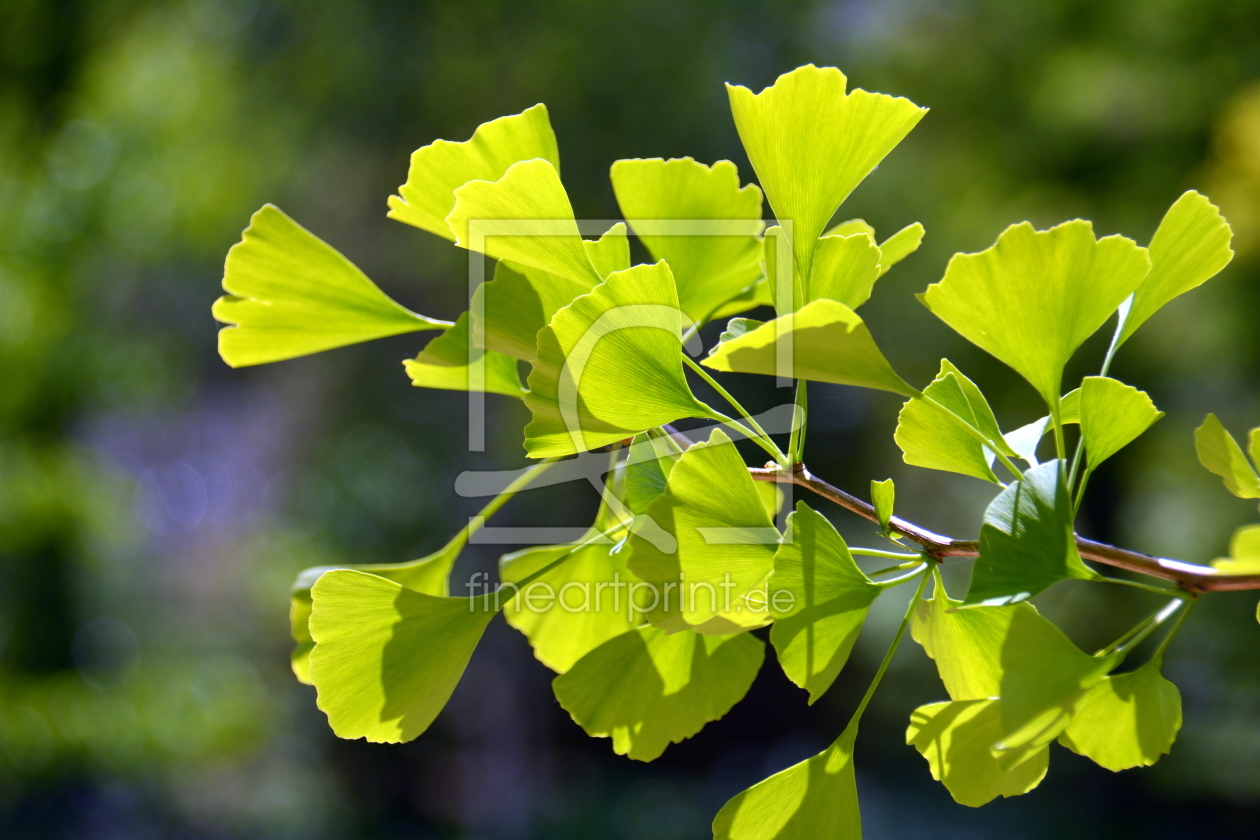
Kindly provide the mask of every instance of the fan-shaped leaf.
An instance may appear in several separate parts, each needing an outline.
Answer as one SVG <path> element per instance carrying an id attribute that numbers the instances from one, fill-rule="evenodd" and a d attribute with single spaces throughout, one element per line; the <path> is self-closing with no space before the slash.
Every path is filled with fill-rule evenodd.
<path id="1" fill-rule="evenodd" d="M 1196 451 L 1201 465 L 1222 478 L 1227 489 L 1233 494 L 1242 498 L 1260 498 L 1260 478 L 1253 464 L 1249 462 L 1236 441 L 1213 414 L 1208 414 L 1203 424 L 1195 430 Z M 1253 430 L 1251 437 L 1251 447 L 1254 459 L 1256 452 L 1257 430 Z"/>
<path id="2" fill-rule="evenodd" d="M 867 234 L 859 233 L 848 236 L 824 236 L 818 240 L 814 257 L 814 264 L 807 287 L 804 303 L 819 299 L 831 299 L 854 309 L 869 299 L 874 282 L 881 274 L 880 267 L 881 251 Z"/>
<path id="3" fill-rule="evenodd" d="M 406 183 L 399 188 L 399 195 L 389 197 L 389 217 L 410 224 L 448 239 L 456 239 L 446 221 L 455 204 L 454 190 L 470 181 L 496 181 L 516 162 L 538 158 L 548 161 L 559 171 L 559 154 L 545 105 L 538 104 L 516 115 L 502 117 L 480 125 L 469 140 L 461 142 L 438 140 L 417 150 L 412 154 Z"/>
<path id="4" fill-rule="evenodd" d="M 229 365 L 239 367 L 279 361 L 373 339 L 422 330 L 445 329 L 451 324 L 412 313 L 390 299 L 350 261 L 269 203 L 254 214 L 240 242 L 229 249 L 222 286 L 229 294 L 215 302 L 212 313 L 217 320 L 231 325 L 219 331 L 219 353 Z"/>
<path id="5" fill-rule="evenodd" d="M 878 245 L 881 253 L 879 276 L 883 276 L 891 267 L 904 259 L 918 249 L 922 242 L 925 232 L 921 223 L 915 222 L 894 234 Z"/>
<path id="6" fill-rule="evenodd" d="M 457 319 L 456 324 L 441 335 L 431 340 L 414 359 L 404 360 L 403 365 L 414 386 L 448 390 L 471 390 L 517 397 L 523 396 L 525 391 L 520 382 L 517 360 L 509 356 L 476 348 L 472 345 L 469 333 L 469 313 L 465 312 Z"/>
<path id="7" fill-rule="evenodd" d="M 1064 746 L 1114 772 L 1134 767 L 1154 764 L 1161 755 L 1169 752 L 1182 722 L 1181 698 L 1177 687 L 1162 676 L 1160 660 L 1152 660 L 1133 672 L 1105 677 L 1090 689 L 1076 702 L 1071 721 L 1058 738 Z"/>
<path id="8" fill-rule="evenodd" d="M 1105 377 L 1085 377 L 1080 390 L 1079 419 L 1088 463 L 1092 469 L 1131 442 L 1165 414 L 1156 408 L 1146 393 L 1113 379 Z"/>
<path id="9" fill-rule="evenodd" d="M 991 468 L 992 452 L 937 408 L 919 399 L 912 398 L 905 403 L 898 416 L 898 423 L 894 436 L 907 464 L 928 468 L 959 473 L 996 483 L 997 479 Z M 924 395 L 948 409 L 993 440 L 1001 440 L 1001 433 L 992 410 L 978 387 L 951 363 L 943 358 L 938 376 L 924 390 Z M 1003 454 L 1014 455 L 1013 450 Z"/>
<path id="10" fill-rule="evenodd" d="M 1241 527 L 1235 531 L 1231 538 L 1228 558 L 1219 558 L 1213 561 L 1212 566 L 1226 574 L 1260 574 L 1260 523 Z"/>

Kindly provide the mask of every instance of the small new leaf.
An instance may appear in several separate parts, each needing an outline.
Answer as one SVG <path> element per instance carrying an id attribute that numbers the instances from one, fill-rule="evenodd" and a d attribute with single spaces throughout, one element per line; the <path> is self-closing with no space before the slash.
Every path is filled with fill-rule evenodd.
<path id="1" fill-rule="evenodd" d="M 1223 426 L 1214 414 L 1208 414 L 1203 424 L 1195 430 L 1196 451 L 1201 465 L 1222 478 L 1227 489 L 1233 494 L 1242 498 L 1255 499 L 1260 498 L 1260 478 L 1253 464 L 1249 462 L 1235 439 Z M 1254 459 L 1256 455 L 1257 430 L 1252 430 L 1250 445 Z"/>
<path id="2" fill-rule="evenodd" d="M 927 468 L 959 473 L 995 483 L 999 481 L 990 466 L 993 456 L 990 450 L 934 406 L 920 399 L 912 398 L 905 403 L 899 414 L 894 439 L 903 452 L 903 459 L 908 464 Z M 923 390 L 925 395 L 946 408 L 991 439 L 1000 440 L 1001 434 L 995 416 L 987 401 L 976 385 L 947 360 L 942 360 L 938 376 Z M 1014 455 L 1013 450 L 1003 454 Z"/>
<path id="3" fill-rule="evenodd" d="M 414 386 L 447 390 L 476 391 L 521 397 L 526 393 L 520 382 L 517 359 L 502 354 L 477 348 L 472 345 L 469 333 L 469 312 L 464 312 L 457 320 L 454 326 L 430 341 L 414 359 L 403 360 L 404 369 Z"/>
<path id="4" fill-rule="evenodd" d="M 415 314 L 391 300 L 349 260 L 269 203 L 254 214 L 240 241 L 228 251 L 222 288 L 229 293 L 216 301 L 212 311 L 215 319 L 230 325 L 219 331 L 219 355 L 233 368 L 284 360 L 373 339 L 423 330 L 446 329 L 451 324 Z"/>
<path id="5" fill-rule="evenodd" d="M 1260 574 L 1260 524 L 1252 524 L 1237 529 L 1231 537 L 1228 557 L 1215 559 L 1211 566 L 1226 574 Z"/>
<path id="6" fill-rule="evenodd" d="M 881 253 L 879 275 L 882 277 L 894 265 L 898 263 L 917 250 L 922 242 L 925 232 L 921 223 L 915 222 L 891 236 L 878 246 Z"/>
<path id="7" fill-rule="evenodd" d="M 890 521 L 893 515 L 895 499 L 895 486 L 893 480 L 891 478 L 881 481 L 871 480 L 871 490 L 872 502 L 883 534 L 888 534 Z"/>

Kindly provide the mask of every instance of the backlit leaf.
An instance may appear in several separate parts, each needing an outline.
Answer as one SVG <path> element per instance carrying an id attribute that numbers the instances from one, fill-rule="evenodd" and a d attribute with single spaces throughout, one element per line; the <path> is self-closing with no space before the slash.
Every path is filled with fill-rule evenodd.
<path id="1" fill-rule="evenodd" d="M 538 333 L 538 357 L 533 364 L 526 403 L 534 418 L 526 428 L 526 450 L 534 458 L 572 454 L 616 442 L 683 417 L 712 417 L 712 411 L 692 395 L 681 368 L 681 317 L 668 265 L 642 265 L 610 275 L 608 280 L 557 312 L 548 326 Z"/>
<path id="2" fill-rule="evenodd" d="M 446 598 L 423 594 L 376 575 L 350 570 L 335 570 L 324 573 L 312 588 L 313 606 L 309 627 L 316 646 L 310 656 L 309 675 L 318 692 L 317 702 L 338 737 L 390 743 L 410 741 L 425 731 L 449 699 L 494 611 L 482 609 L 482 599 Z"/>
<path id="3" fill-rule="evenodd" d="M 933 469 L 955 472 L 996 483 L 997 479 L 990 465 L 993 456 L 991 451 L 938 409 L 920 399 L 912 398 L 906 402 L 898 416 L 898 423 L 894 436 L 907 464 Z M 942 360 L 938 375 L 923 393 L 992 439 L 1001 439 L 1001 433 L 991 408 L 979 389 L 948 360 Z"/>
<path id="4" fill-rule="evenodd" d="M 454 142 L 439 139 L 412 154 L 406 183 L 399 188 L 399 195 L 389 197 L 389 217 L 410 224 L 448 239 L 456 239 L 446 221 L 455 204 L 454 190 L 471 180 L 498 181 L 511 165 L 519 161 L 540 158 L 549 161 L 558 171 L 559 159 L 557 145 L 545 105 L 538 104 L 517 115 L 507 116 L 482 124 L 468 141 Z"/>
<path id="5" fill-rule="evenodd" d="M 804 303 L 819 299 L 830 299 L 855 309 L 869 299 L 874 282 L 880 275 L 881 251 L 867 234 L 855 234 L 848 236 L 826 236 L 819 239 L 816 247 L 813 270 L 808 283 Z"/>
<path id="6" fill-rule="evenodd" d="M 415 358 L 404 360 L 404 368 L 414 386 L 450 390 L 471 390 L 520 397 L 526 392 L 520 383 L 517 360 L 509 356 L 476 348 L 471 343 L 469 333 L 469 312 L 464 312 L 458 319 L 455 325 L 439 336 L 431 340 Z"/>
<path id="7" fill-rule="evenodd" d="M 719 344 L 702 363 L 715 370 L 777 375 L 779 351 L 784 353 L 785 374 L 794 378 L 873 388 L 910 396 L 917 392 L 896 374 L 880 351 L 860 317 L 843 304 L 828 300 L 816 300 L 794 314 L 783 316 L 739 337 Z"/>
<path id="8" fill-rule="evenodd" d="M 862 219 L 851 219 L 838 223 L 825 231 L 824 236 L 849 236 L 858 233 L 866 233 L 874 240 L 876 236 L 875 228 Z"/>
<path id="9" fill-rule="evenodd" d="M 983 699 L 934 703 L 919 707 L 912 714 L 906 738 L 928 761 L 933 777 L 944 784 L 956 802 L 977 808 L 1000 796 L 1007 797 L 1020 795 L 1036 787 L 1044 777 L 1048 768 L 1049 748 L 1045 745 L 1027 760 L 1005 770 L 991 752 L 992 745 L 1002 740 L 1001 699 Z"/>
<path id="10" fill-rule="evenodd" d="M 611 170 L 611 180 L 621 211 L 654 259 L 667 261 L 677 284 L 680 307 L 692 322 L 711 317 L 713 311 L 751 286 L 760 274 L 761 245 L 757 238 L 763 228 L 761 191 L 753 184 L 741 188 L 735 164 L 721 160 L 709 167 L 690 158 L 665 160 L 658 158 L 615 161 Z"/>
<path id="11" fill-rule="evenodd" d="M 1182 722 L 1181 698 L 1178 688 L 1160 674 L 1161 660 L 1153 660 L 1134 671 L 1106 677 L 1087 691 L 1077 702 L 1070 723 L 1058 738 L 1064 746 L 1114 772 L 1134 767 L 1154 764 L 1161 755 L 1169 752 Z"/>
<path id="12" fill-rule="evenodd" d="M 240 241 L 228 251 L 222 288 L 228 293 L 213 304 L 214 318 L 230 325 L 219 331 L 219 354 L 233 368 L 283 360 L 382 337 L 423 330 L 444 329 L 450 324 L 415 314 L 391 300 L 349 260 L 269 203 L 254 214 Z"/>
<path id="13" fill-rule="evenodd" d="M 808 278 L 817 240 L 844 199 L 909 132 L 927 111 L 909 101 L 856 89 L 846 94 L 847 79 L 839 70 L 806 65 L 779 77 L 773 85 L 756 94 L 743 86 L 726 86 L 737 131 L 777 220 L 790 223 L 796 272 Z"/>
<path id="14" fill-rule="evenodd" d="M 614 751 L 640 761 L 650 761 L 658 757 L 670 743 L 678 743 L 696 734 L 708 722 L 720 718 L 747 693 L 764 659 L 764 643 L 746 633 L 729 636 L 703 636 L 689 629 L 671 635 L 648 625 L 609 640 L 587 654 L 552 683 L 556 699 L 591 737 L 611 737 Z"/>
<path id="15" fill-rule="evenodd" d="M 1149 245 L 1149 253 L 1152 265 L 1150 272 L 1135 292 L 1118 343 L 1122 343 L 1153 314 L 1174 298 L 1200 285 L 1223 269 L 1232 259 L 1232 230 L 1215 205 L 1199 192 L 1189 190 L 1177 199 L 1167 212 Z"/>
<path id="16" fill-rule="evenodd" d="M 646 516 L 675 540 L 676 546 L 661 547 L 637 526 L 630 539 L 629 569 L 641 579 L 657 586 L 658 600 L 647 613 L 655 625 L 675 617 L 695 627 L 724 613 L 744 609 L 741 597 L 761 585 L 773 570 L 779 535 L 741 456 L 729 438 L 720 430 L 713 431 L 708 442 L 695 444 L 685 451 L 669 475 L 666 491 L 648 506 Z"/>
<path id="17" fill-rule="evenodd" d="M 1227 489 L 1233 494 L 1242 498 L 1260 498 L 1260 478 L 1253 464 L 1249 462 L 1236 441 L 1213 414 L 1208 414 L 1203 424 L 1195 430 L 1196 451 L 1201 465 L 1222 478 Z M 1257 438 L 1253 430 L 1251 444 L 1254 453 Z"/>
<path id="18" fill-rule="evenodd" d="M 1163 415 L 1154 405 L 1146 393 L 1111 378 L 1090 376 L 1084 379 L 1080 391 L 1079 417 L 1087 461 L 1092 469 L 1138 437 Z"/>
<path id="19" fill-rule="evenodd" d="M 683 451 L 673 437 L 657 430 L 650 430 L 635 437 L 629 449 L 625 468 L 626 506 L 636 515 L 645 513 L 649 505 L 665 491 L 669 475 Z"/>
<path id="20" fill-rule="evenodd" d="M 878 520 L 882 531 L 887 533 L 893 513 L 895 500 L 895 486 L 892 478 L 881 481 L 872 480 L 871 485 L 872 504 L 875 508 Z"/>
<path id="21" fill-rule="evenodd" d="M 784 671 L 793 682 L 809 692 L 811 705 L 829 688 L 846 662 L 872 602 L 881 591 L 856 565 L 844 541 L 830 522 L 803 502 L 798 502 L 796 509 L 788 518 L 788 534 L 774 556 L 774 573 L 768 586 L 775 620 L 771 630 L 771 640 Z"/>
<path id="22" fill-rule="evenodd" d="M 1097 576 L 1082 563 L 1076 547 L 1073 525 L 1073 509 L 1059 462 L 1051 461 L 1030 469 L 997 496 L 986 511 L 980 535 L 980 552 L 973 568 L 971 585 L 966 600 L 967 605 L 999 605 L 1025 600 L 1057 582 L 1070 578 L 1091 579 Z"/>
<path id="23" fill-rule="evenodd" d="M 853 763 L 853 744 L 857 730 L 851 726 L 827 750 L 771 776 L 737 795 L 725 804 L 713 820 L 714 840 L 860 840 L 861 822 Z"/>
<path id="24" fill-rule="evenodd" d="M 935 661 L 939 675 L 949 696 L 954 700 L 975 700 L 1000 697 L 1002 673 L 1002 648 L 1010 629 L 1012 618 L 1016 612 L 1026 612 L 1040 619 L 1033 605 L 1025 603 L 1010 606 L 958 609 L 963 603 L 948 597 L 938 574 L 934 596 L 917 603 L 910 629 L 912 636 L 923 648 L 926 654 Z"/>
<path id="25" fill-rule="evenodd" d="M 878 245 L 881 253 L 879 275 L 883 276 L 890 268 L 917 250 L 922 242 L 925 232 L 921 223 L 915 222 L 894 234 Z"/>
<path id="26" fill-rule="evenodd" d="M 548 160 L 534 159 L 515 163 L 496 181 L 475 180 L 460 186 L 455 193 L 455 204 L 447 220 L 459 246 L 588 284 L 598 283 L 603 279 L 593 265 L 579 233 L 570 202 L 554 166 Z"/>
<path id="27" fill-rule="evenodd" d="M 957 254 L 951 259 L 942 280 L 930 286 L 919 299 L 949 326 L 1023 375 L 1051 404 L 1058 398 L 1063 368 L 1076 349 L 1106 321 L 1122 302 L 1140 284 L 1151 266 L 1145 250 L 1119 235 L 1096 240 L 1090 222 L 1074 220 L 1045 231 L 1035 231 L 1027 221 L 1005 229 L 994 246 L 977 254 Z"/>
<path id="28" fill-rule="evenodd" d="M 1002 439 L 1012 451 L 1016 455 L 1032 467 L 1036 467 L 1040 463 L 1037 453 L 1039 445 L 1048 431 L 1053 428 L 1051 417 L 1045 416 L 1003 435 Z"/>
<path id="29" fill-rule="evenodd" d="M 1231 538 L 1228 557 L 1214 560 L 1212 566 L 1226 574 L 1260 574 L 1260 523 L 1241 527 L 1235 531 Z"/>

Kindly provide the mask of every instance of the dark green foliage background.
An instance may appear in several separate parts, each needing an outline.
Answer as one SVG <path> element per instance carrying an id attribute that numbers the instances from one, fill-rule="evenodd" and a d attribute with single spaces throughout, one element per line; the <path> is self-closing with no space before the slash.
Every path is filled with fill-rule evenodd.
<path id="1" fill-rule="evenodd" d="M 813 709 L 772 663 L 736 711 L 650 765 L 633 765 L 582 734 L 558 707 L 523 638 L 496 622 L 450 707 L 427 736 L 400 748 L 337 741 L 287 666 L 286 590 L 294 571 L 316 563 L 397 561 L 433 550 L 478 506 L 451 489 L 459 469 L 521 466 L 524 409 L 492 396 L 489 452 L 464 453 L 465 396 L 410 388 L 398 363 L 426 339 L 407 336 L 238 373 L 216 359 L 210 310 L 225 253 L 258 205 L 271 200 L 343 251 L 396 298 L 420 312 L 451 318 L 463 309 L 465 252 L 384 217 L 385 198 L 404 180 L 408 153 L 436 137 L 464 139 L 478 123 L 545 100 L 560 139 L 564 177 L 580 218 L 616 215 L 606 167 L 617 157 L 732 158 L 749 178 L 721 82 L 761 87 L 802 62 L 841 66 L 855 86 L 909 97 L 933 112 L 841 210 L 889 233 L 917 219 L 928 229 L 925 247 L 881 282 L 863 314 L 899 371 L 922 386 L 946 354 L 982 386 L 1008 429 L 1038 416 L 1033 390 L 933 319 L 910 295 L 939 278 L 950 253 L 987 247 L 1006 224 L 1027 218 L 1042 227 L 1077 215 L 1145 243 L 1167 205 L 1186 187 L 1207 192 L 1235 226 L 1238 258 L 1218 279 L 1161 312 L 1122 352 L 1114 373 L 1148 392 L 1169 416 L 1097 475 L 1081 527 L 1091 536 L 1200 563 L 1222 554 L 1230 531 L 1257 515 L 1195 464 L 1190 430 L 1211 410 L 1238 433 L 1260 422 L 1260 11 L 1252 2 L 1110 2 L 558 3 L 8 2 L 0 5 L 0 835 L 13 838 L 707 837 L 707 819 L 732 793 L 826 745 L 845 721 L 893 629 L 901 604 L 881 602 L 847 672 Z M 867 717 L 857 752 L 867 837 L 1252 837 L 1260 820 L 1260 642 L 1252 594 L 1216 596 L 1190 620 L 1167 663 L 1186 700 L 1186 724 L 1172 754 L 1153 769 L 1114 775 L 1056 748 L 1050 778 L 1032 794 L 974 811 L 955 806 L 902 736 L 909 709 L 944 695 L 924 655 L 908 644 Z M 893 442 L 894 398 L 814 385 L 808 461 L 816 473 L 857 492 L 872 478 L 896 478 L 900 514 L 957 536 L 974 536 L 989 489 L 969 479 L 905 467 Z M 1083 647 L 1104 643 L 1150 606 L 1140 594 L 1064 583 L 1038 601 Z M 504 511 L 505 524 L 585 525 L 595 494 L 577 486 L 527 493 Z M 757 409 L 788 397 L 738 380 L 733 390 Z M 466 571 L 492 568 L 492 545 L 468 553 Z M 1077 375 L 1098 366 L 1098 338 L 1079 355 Z M 873 539 L 861 523 L 836 518 L 847 537 Z"/>

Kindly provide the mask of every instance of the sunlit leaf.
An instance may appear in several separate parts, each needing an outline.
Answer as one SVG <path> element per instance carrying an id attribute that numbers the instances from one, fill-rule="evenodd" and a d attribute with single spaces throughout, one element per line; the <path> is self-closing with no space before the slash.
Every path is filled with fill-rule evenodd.
<path id="1" fill-rule="evenodd" d="M 994 754 L 1003 768 L 1008 769 L 1030 760 L 1068 725 L 1077 701 L 1122 660 L 1122 655 L 1092 656 L 1082 651 L 1051 623 L 1035 613 L 1016 610 L 1013 615 L 1001 651 L 1002 672 L 1000 690 L 1002 739 L 992 747 Z"/>
<path id="2" fill-rule="evenodd" d="M 819 299 L 835 300 L 854 310 L 869 299 L 874 282 L 880 275 L 881 251 L 868 235 L 859 233 L 848 236 L 826 236 L 819 239 L 814 256 L 814 262 L 803 304 Z"/>
<path id="3" fill-rule="evenodd" d="M 828 300 L 816 300 L 794 314 L 783 316 L 739 337 L 719 344 L 702 363 L 715 370 L 777 375 L 779 351 L 784 353 L 785 373 L 794 378 L 873 388 L 910 396 L 918 393 L 896 374 L 880 351 L 860 317 L 843 304 Z"/>
<path id="4" fill-rule="evenodd" d="M 670 472 L 683 451 L 672 436 L 655 430 L 650 430 L 635 437 L 629 449 L 625 468 L 626 506 L 636 515 L 645 513 L 649 505 L 665 491 Z"/>
<path id="5" fill-rule="evenodd" d="M 322 575 L 312 588 L 313 606 L 309 627 L 316 646 L 310 656 L 309 675 L 318 692 L 317 702 L 338 737 L 390 743 L 410 741 L 425 731 L 449 699 L 494 611 L 482 609 L 482 599 L 446 598 L 423 594 L 376 575 L 350 570 L 333 570 Z"/>
<path id="6" fill-rule="evenodd" d="M 891 267 L 904 259 L 918 249 L 922 242 L 925 232 L 921 223 L 915 222 L 894 234 L 878 245 L 881 253 L 879 275 L 883 276 Z"/>
<path id="7" fill-rule="evenodd" d="M 853 744 L 857 730 L 851 726 L 827 750 L 771 776 L 737 795 L 725 804 L 715 818 L 712 826 L 715 840 L 858 840 L 861 836 L 861 823 L 853 761 Z"/>
<path id="8" fill-rule="evenodd" d="M 1227 489 L 1233 494 L 1242 498 L 1260 498 L 1260 478 L 1253 464 L 1249 463 L 1235 439 L 1223 426 L 1214 414 L 1208 414 L 1203 424 L 1195 430 L 1196 451 L 1201 465 L 1222 478 Z M 1253 454 L 1257 437 L 1253 431 L 1251 439 Z"/>
<path id="9" fill-rule="evenodd" d="M 322 566 L 305 569 L 297 577 L 291 588 L 290 619 L 291 634 L 296 644 L 291 654 L 291 666 L 299 681 L 310 685 L 309 658 L 315 643 L 310 634 L 309 621 L 312 608 L 311 589 L 324 573 L 338 569 L 349 569 L 367 572 L 391 580 L 417 592 L 444 597 L 448 595 L 448 580 L 454 563 L 467 541 L 467 533 L 462 531 L 436 552 L 413 561 L 394 564 L 366 564 L 343 566 Z"/>
<path id="10" fill-rule="evenodd" d="M 584 240 L 583 245 L 590 261 L 599 276 L 606 279 L 611 273 L 625 270 L 631 267 L 631 261 L 626 224 L 622 221 L 614 224 L 596 240 Z"/>
<path id="11" fill-rule="evenodd" d="M 1035 468 L 1040 463 L 1037 454 L 1040 443 L 1048 431 L 1053 428 L 1051 417 L 1045 416 L 1003 435 L 1002 439 L 1013 452 L 1030 466 Z"/>
<path id="12" fill-rule="evenodd" d="M 770 292 L 770 287 L 764 276 L 757 279 L 747 290 L 717 309 L 709 318 L 711 322 L 716 321 L 763 306 L 773 306 L 773 298 Z"/>
<path id="13" fill-rule="evenodd" d="M 1111 378 L 1090 376 L 1084 379 L 1080 390 L 1079 417 L 1087 461 L 1092 469 L 1138 437 L 1165 414 L 1156 408 L 1146 393 Z"/>
<path id="14" fill-rule="evenodd" d="M 882 531 L 887 533 L 893 513 L 895 501 L 895 486 L 892 478 L 881 481 L 872 480 L 871 485 L 872 504 L 875 508 L 877 517 Z"/>
<path id="15" fill-rule="evenodd" d="M 847 660 L 870 606 L 881 590 L 857 567 L 844 541 L 830 522 L 803 502 L 798 502 L 795 512 L 789 514 L 787 535 L 774 557 L 774 571 L 768 587 L 775 621 L 771 630 L 771 640 L 786 675 L 797 685 L 808 690 L 811 705 L 830 687 Z"/>
<path id="16" fill-rule="evenodd" d="M 996 483 L 998 479 L 991 469 L 992 452 L 937 408 L 921 400 L 912 398 L 906 402 L 898 416 L 898 423 L 894 436 L 907 464 L 933 469 L 955 472 Z M 939 374 L 924 390 L 924 394 L 951 411 L 991 439 L 1001 439 L 1001 434 L 996 419 L 986 399 L 976 385 L 947 360 L 942 360 Z"/>
<path id="17" fill-rule="evenodd" d="M 431 340 L 415 358 L 404 360 L 404 368 L 414 386 L 450 390 L 471 390 L 517 397 L 523 396 L 525 391 L 520 382 L 517 359 L 495 352 L 478 349 L 472 345 L 469 333 L 469 313 L 465 312 L 457 319 L 456 324 L 441 335 Z"/>
<path id="18" fill-rule="evenodd" d="M 772 573 L 779 536 L 739 452 L 722 431 L 714 429 L 708 442 L 694 444 L 685 452 L 669 474 L 666 491 L 648 506 L 646 517 L 671 537 L 677 545 L 661 547 L 650 532 L 636 528 L 630 539 L 629 569 L 642 580 L 657 586 L 657 602 L 647 612 L 654 625 L 678 617 L 688 625 L 699 625 L 724 613 L 742 609 L 741 597 L 755 589 Z"/>
<path id="19" fill-rule="evenodd" d="M 1051 461 L 1030 469 L 997 496 L 986 511 L 980 535 L 980 552 L 973 568 L 971 585 L 966 600 L 967 604 L 999 605 L 1025 600 L 1057 582 L 1070 578 L 1089 579 L 1098 577 L 1082 563 L 1076 547 L 1073 525 L 1073 509 L 1059 461 Z"/>
<path id="20" fill-rule="evenodd" d="M 399 188 L 399 195 L 389 197 L 389 217 L 415 226 L 451 240 L 456 238 L 445 220 L 455 205 L 454 191 L 471 180 L 496 181 L 516 162 L 538 158 L 548 161 L 559 170 L 559 154 L 545 105 L 538 104 L 516 115 L 502 117 L 480 125 L 468 141 L 454 142 L 439 139 L 412 154 L 406 183 Z"/>
<path id="21" fill-rule="evenodd" d="M 644 762 L 657 758 L 670 743 L 678 743 L 696 734 L 707 722 L 719 719 L 746 694 L 764 659 L 764 643 L 746 633 L 729 636 L 704 636 L 690 630 L 669 634 L 650 626 L 617 636 L 594 649 L 552 682 L 556 699 L 591 737 L 611 737 L 615 752 Z"/>
<path id="22" fill-rule="evenodd" d="M 1169 752 L 1182 722 L 1181 696 L 1178 688 L 1160 674 L 1161 660 L 1152 660 L 1133 672 L 1105 677 L 1090 689 L 1076 702 L 1071 721 L 1058 738 L 1063 745 L 1114 772 L 1134 767 L 1154 764 L 1161 755 Z"/>
<path id="23" fill-rule="evenodd" d="M 683 417 L 712 417 L 713 411 L 693 397 L 681 368 L 681 317 L 668 265 L 642 265 L 610 275 L 608 280 L 555 314 L 549 326 L 538 333 L 538 357 L 533 364 L 526 403 L 534 418 L 526 428 L 526 450 L 534 458 L 571 454 L 616 442 Z"/>
<path id="24" fill-rule="evenodd" d="M 1078 388 L 1062 396 L 1060 407 L 1061 422 L 1065 424 L 1080 423 L 1080 411 L 1081 389 Z"/>
<path id="25" fill-rule="evenodd" d="M 1076 349 L 1106 321 L 1122 302 L 1140 284 L 1151 266 L 1145 250 L 1119 235 L 1096 240 L 1090 222 L 1074 220 L 1045 231 L 1035 231 L 1027 221 L 1005 229 L 994 246 L 977 254 L 957 254 L 951 259 L 942 280 L 930 286 L 919 298 L 949 326 L 1023 375 L 1050 404 L 1058 398 L 1063 368 Z"/>
<path id="26" fill-rule="evenodd" d="M 824 236 L 848 236 L 859 233 L 866 233 L 874 240 L 876 236 L 875 228 L 862 219 L 851 219 L 838 223 L 825 231 Z"/>
<path id="27" fill-rule="evenodd" d="M 611 181 L 622 213 L 655 260 L 667 261 L 677 284 L 680 307 L 692 322 L 710 317 L 714 310 L 750 287 L 760 274 L 761 247 L 757 237 L 763 228 L 761 191 L 753 184 L 741 188 L 735 164 L 721 160 L 709 167 L 690 158 L 665 160 L 657 158 L 615 161 L 611 170 Z"/>
<path id="28" fill-rule="evenodd" d="M 777 220 L 790 223 L 796 271 L 808 278 L 817 240 L 844 199 L 906 135 L 927 112 L 910 101 L 856 89 L 846 94 L 847 79 L 839 70 L 806 65 L 779 77 L 773 85 L 754 95 L 747 87 L 727 85 L 731 107 L 738 133 Z"/>
<path id="29" fill-rule="evenodd" d="M 222 286 L 227 293 L 213 305 L 214 318 L 230 325 L 219 331 L 219 354 L 233 368 L 283 360 L 382 337 L 423 330 L 444 329 L 450 324 L 415 314 L 391 300 L 349 260 L 269 203 L 254 214 L 240 242 L 229 249 Z"/>
<path id="30" fill-rule="evenodd" d="M 1231 538 L 1228 557 L 1215 560 L 1211 565 L 1226 574 L 1260 574 L 1260 523 L 1241 527 L 1235 531 Z"/>
<path id="31" fill-rule="evenodd" d="M 977 808 L 1000 796 L 1007 797 L 1020 795 L 1036 787 L 1044 777 L 1048 767 L 1049 747 L 1043 746 L 1027 760 L 1005 770 L 991 752 L 992 745 L 1002 740 L 1001 699 L 983 699 L 934 703 L 919 707 L 912 713 L 906 739 L 927 759 L 933 777 L 944 784 L 956 802 Z"/>
<path id="32" fill-rule="evenodd" d="M 1174 298 L 1200 285 L 1223 269 L 1232 259 L 1232 230 L 1216 206 L 1200 193 L 1190 190 L 1177 199 L 1167 212 L 1148 247 L 1152 266 L 1150 272 L 1137 289 L 1127 313 L 1118 343 L 1122 343 L 1153 314 Z"/>
<path id="33" fill-rule="evenodd" d="M 498 181 L 472 180 L 456 190 L 454 207 L 446 219 L 460 246 L 584 283 L 598 283 L 602 278 L 590 260 L 586 246 L 580 236 L 571 205 L 555 168 L 548 160 L 535 159 L 513 163 Z"/>
<path id="34" fill-rule="evenodd" d="M 561 673 L 568 671 L 581 658 L 608 640 L 636 628 L 642 621 L 632 601 L 630 586 L 637 581 L 626 569 L 625 552 L 611 554 L 609 545 L 596 543 L 575 550 L 565 545 L 537 547 L 505 555 L 500 562 L 500 577 L 505 585 L 513 584 L 572 551 L 564 562 L 538 578 L 519 594 L 505 601 L 504 612 L 506 620 L 528 638 L 537 658 L 551 669 Z"/>
<path id="35" fill-rule="evenodd" d="M 1026 612 L 1039 617 L 1032 605 L 1027 603 L 1008 606 L 958 609 L 963 603 L 949 598 L 938 576 L 934 597 L 920 601 L 916 606 L 911 625 L 911 635 L 923 648 L 926 654 L 935 661 L 939 675 L 949 696 L 954 700 L 977 700 L 1000 697 L 1002 673 L 1002 647 L 1009 632 L 1012 618 L 1016 612 Z"/>

